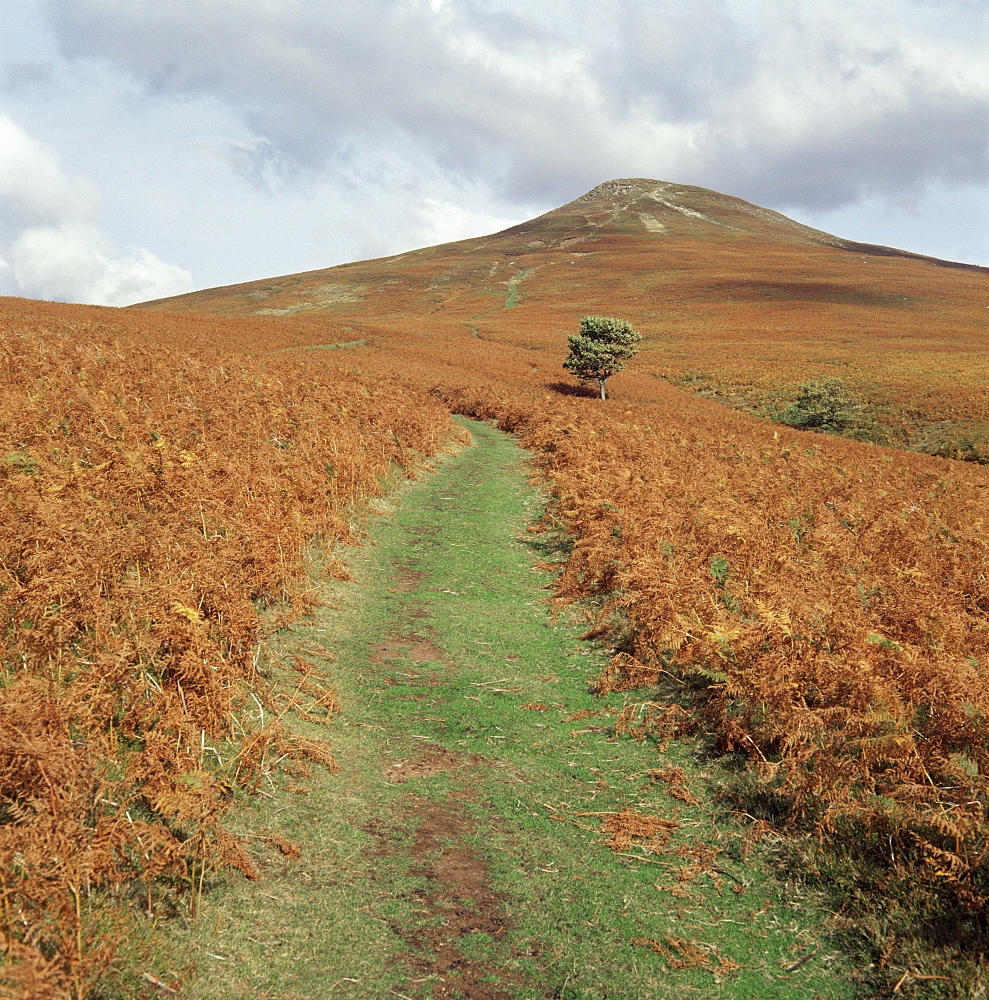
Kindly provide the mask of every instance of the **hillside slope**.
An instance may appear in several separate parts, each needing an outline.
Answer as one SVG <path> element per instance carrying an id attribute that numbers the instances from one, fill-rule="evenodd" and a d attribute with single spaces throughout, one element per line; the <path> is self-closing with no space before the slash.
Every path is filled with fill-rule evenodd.
<path id="1" fill-rule="evenodd" d="M 989 417 L 983 391 L 989 270 L 840 239 L 739 199 L 699 188 L 642 179 L 608 181 L 563 207 L 496 234 L 369 261 L 199 292 L 146 304 L 142 307 L 282 319 L 270 329 L 291 332 L 291 342 L 301 346 L 362 341 L 361 365 L 372 355 L 406 372 L 408 351 L 437 366 L 479 370 L 535 392 L 558 387 L 566 336 L 587 313 L 621 314 L 645 335 L 633 374 L 615 381 L 626 399 L 650 398 L 656 377 L 678 381 L 751 405 L 783 403 L 804 379 L 839 377 L 891 427 L 889 440 L 915 444 L 929 428 L 945 421 L 976 432 Z"/>
<path id="2" fill-rule="evenodd" d="M 716 259 L 703 257 L 681 262 L 683 272 L 702 272 L 718 265 L 717 250 L 789 249 L 797 267 L 801 253 L 816 254 L 823 246 L 839 252 L 829 257 L 838 267 L 850 255 L 907 260 L 930 266 L 989 276 L 989 269 L 949 262 L 890 248 L 850 242 L 803 225 L 773 211 L 710 190 L 643 179 L 607 181 L 564 206 L 497 233 L 377 259 L 199 291 L 140 304 L 148 308 L 175 308 L 262 315 L 293 315 L 301 313 L 354 314 L 357 302 L 362 304 L 361 312 L 387 313 L 396 307 L 430 315 L 456 295 L 502 296 L 515 275 L 538 268 L 578 266 L 564 277 L 582 280 L 588 272 L 604 278 L 612 253 L 633 251 L 638 255 L 629 271 L 670 270 L 675 255 L 708 249 Z M 810 289 L 781 281 L 778 270 L 774 276 L 778 298 L 800 298 L 815 293 L 822 301 L 842 299 L 841 289 Z M 536 276 L 527 274 L 526 298 L 550 299 L 559 275 Z M 854 272 L 845 276 L 847 299 L 870 298 L 852 291 L 860 284 Z"/>

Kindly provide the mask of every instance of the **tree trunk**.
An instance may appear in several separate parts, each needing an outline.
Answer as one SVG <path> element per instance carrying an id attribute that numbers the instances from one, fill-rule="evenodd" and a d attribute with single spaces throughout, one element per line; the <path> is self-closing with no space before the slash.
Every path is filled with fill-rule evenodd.
<path id="1" fill-rule="evenodd" d="M 600 393 L 600 397 L 603 401 L 607 399 L 606 394 L 606 388 L 605 390 L 606 380 L 604 379 L 599 379 Z"/>

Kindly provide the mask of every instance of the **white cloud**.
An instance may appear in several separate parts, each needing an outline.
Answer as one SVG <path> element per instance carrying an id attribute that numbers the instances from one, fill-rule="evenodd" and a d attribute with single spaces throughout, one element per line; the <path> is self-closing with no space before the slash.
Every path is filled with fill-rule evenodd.
<path id="1" fill-rule="evenodd" d="M 55 155 L 41 143 L 31 137 L 8 116 L 0 113 L 0 202 L 3 206 L 3 228 L 9 229 L 40 222 L 50 222 L 64 216 L 78 217 L 94 214 L 97 202 L 96 190 L 83 181 L 67 178 L 59 168 Z"/>
<path id="2" fill-rule="evenodd" d="M 21 233 L 13 243 L 10 252 L 14 276 L 19 288 L 30 297 L 108 305 L 124 305 L 181 293 L 192 289 L 191 275 L 184 269 L 164 263 L 148 250 L 136 247 L 124 255 L 113 253 L 105 238 L 95 226 L 77 223 L 69 223 L 58 226 L 30 228 Z"/>
<path id="3" fill-rule="evenodd" d="M 412 206 L 409 212 L 410 243 L 422 246 L 437 245 L 501 231 L 516 223 L 517 219 L 497 216 L 484 212 L 472 211 L 455 202 L 427 197 Z"/>
<path id="4" fill-rule="evenodd" d="M 163 262 L 147 249 L 135 247 L 120 253 L 97 225 L 99 198 L 94 185 L 65 175 L 52 151 L 25 132 L 8 116 L 0 115 L 0 292 L 11 295 L 106 305 L 121 305 L 188 291 L 194 286 L 189 271 Z"/>

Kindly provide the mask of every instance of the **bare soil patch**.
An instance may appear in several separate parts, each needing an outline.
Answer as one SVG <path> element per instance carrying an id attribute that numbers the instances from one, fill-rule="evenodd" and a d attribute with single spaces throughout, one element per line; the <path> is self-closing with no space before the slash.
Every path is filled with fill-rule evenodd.
<path id="1" fill-rule="evenodd" d="M 466 757 L 452 752 L 441 746 L 434 744 L 427 744 L 419 748 L 417 756 L 411 756 L 387 766 L 383 774 L 392 782 L 398 784 L 404 783 L 414 778 L 423 777 L 445 772 L 458 771 L 477 764 L 482 759 L 476 755 Z"/>
<path id="2" fill-rule="evenodd" d="M 474 822 L 461 804 L 470 799 L 467 792 L 451 792 L 447 804 L 416 794 L 410 794 L 400 816 L 417 829 L 411 847 L 396 848 L 387 828 L 371 828 L 379 842 L 379 857 L 400 853 L 412 859 L 409 875 L 425 880 L 425 885 L 410 891 L 410 901 L 419 920 L 414 927 L 392 922 L 391 928 L 409 948 L 405 958 L 411 976 L 400 992 L 410 997 L 426 996 L 454 1000 L 512 1000 L 526 983 L 517 975 L 467 953 L 471 940 L 503 941 L 512 924 L 506 906 L 507 899 L 494 891 L 486 859 L 471 844 L 476 838 Z M 415 760 L 394 765 L 385 773 L 396 782 L 471 766 L 476 760 L 459 756 L 432 744 Z"/>
<path id="3" fill-rule="evenodd" d="M 408 569 L 407 567 L 399 567 L 400 571 L 394 582 L 394 587 L 390 588 L 390 593 L 408 593 L 417 589 L 425 574 L 420 571 Z"/>
<path id="4" fill-rule="evenodd" d="M 424 888 L 413 890 L 412 900 L 423 923 L 413 930 L 399 927 L 392 928 L 407 942 L 410 950 L 407 959 L 412 976 L 408 985 L 408 993 L 463 1000 L 512 1000 L 524 983 L 488 962 L 466 955 L 464 945 L 469 937 L 482 934 L 500 942 L 511 925 L 503 899 L 493 890 L 486 860 L 471 845 L 475 825 L 456 800 L 467 796 L 462 792 L 445 805 L 415 794 L 408 798 L 408 815 L 420 824 L 410 853 L 415 862 L 409 873 L 428 880 Z M 443 762 L 443 756 L 437 756 L 434 763 Z"/>
<path id="5" fill-rule="evenodd" d="M 432 641 L 420 635 L 412 634 L 403 636 L 393 636 L 372 647 L 369 659 L 370 663 L 377 666 L 385 666 L 397 659 L 408 660 L 414 663 L 436 663 L 444 660 L 444 654 Z"/>

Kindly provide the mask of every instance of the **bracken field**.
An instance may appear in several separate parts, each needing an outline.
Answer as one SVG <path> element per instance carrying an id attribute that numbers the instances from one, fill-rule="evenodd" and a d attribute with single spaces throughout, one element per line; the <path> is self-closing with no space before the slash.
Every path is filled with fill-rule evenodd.
<path id="1" fill-rule="evenodd" d="M 235 787 L 252 790 L 273 758 L 333 766 L 330 747 L 291 732 L 287 709 L 320 718 L 337 710 L 333 691 L 300 657 L 291 683 L 274 683 L 257 667 L 266 638 L 318 598 L 307 564 L 340 573 L 339 547 L 359 541 L 360 512 L 395 466 L 408 473 L 457 434 L 450 412 L 496 421 L 529 448 L 548 500 L 543 526 L 571 539 L 553 600 L 589 608 L 589 629 L 616 650 L 599 689 L 631 692 L 619 729 L 661 740 L 703 731 L 738 765 L 739 779 L 725 794 L 752 825 L 800 831 L 858 860 L 855 894 L 914 895 L 918 924 L 942 927 L 944 960 L 984 964 L 989 893 L 989 688 L 989 511 L 984 380 L 989 271 L 841 241 L 714 192 L 644 181 L 612 182 L 560 210 L 492 237 L 119 310 L 0 299 L 0 477 L 0 650 L 4 696 L 0 706 L 0 926 L 7 991 L 36 998 L 100 997 L 126 955 L 136 920 L 195 912 L 208 873 L 228 864 L 254 874 L 242 844 L 224 829 Z M 587 312 L 626 317 L 644 334 L 641 351 L 604 405 L 568 381 L 561 367 L 567 336 Z M 785 406 L 803 381 L 838 377 L 857 402 L 858 419 L 847 438 L 798 430 L 762 417 Z M 214 741 L 234 738 L 241 749 L 219 767 Z M 250 703 L 268 723 L 245 731 L 239 713 Z"/>

